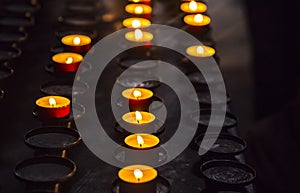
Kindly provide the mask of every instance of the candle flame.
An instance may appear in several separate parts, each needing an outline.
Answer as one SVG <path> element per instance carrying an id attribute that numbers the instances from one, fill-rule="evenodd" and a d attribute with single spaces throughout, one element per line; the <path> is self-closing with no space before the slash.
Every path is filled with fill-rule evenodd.
<path id="1" fill-rule="evenodd" d="M 80 37 L 75 37 L 73 40 L 73 44 L 75 45 L 79 45 L 81 42 L 81 41 Z"/>
<path id="2" fill-rule="evenodd" d="M 133 0 L 134 3 L 136 3 L 140 2 L 140 0 Z"/>
<path id="3" fill-rule="evenodd" d="M 135 41 L 136 40 L 141 40 L 143 37 L 143 33 L 140 29 L 136 29 L 134 32 Z"/>
<path id="4" fill-rule="evenodd" d="M 203 19 L 203 15 L 201 14 L 196 14 L 194 17 L 194 21 L 197 23 L 202 23 L 204 18 Z"/>
<path id="5" fill-rule="evenodd" d="M 67 58 L 65 63 L 67 64 L 71 64 L 73 62 L 73 58 L 71 57 L 69 57 Z"/>
<path id="6" fill-rule="evenodd" d="M 189 5 L 189 9 L 192 11 L 196 11 L 198 6 L 197 4 L 194 0 L 190 2 Z"/>
<path id="7" fill-rule="evenodd" d="M 141 113 L 138 111 L 136 111 L 135 114 L 137 122 L 139 123 L 142 119 L 143 118 Z"/>
<path id="8" fill-rule="evenodd" d="M 137 28 L 141 27 L 141 22 L 138 20 L 134 19 L 132 22 L 132 26 L 133 28 Z"/>
<path id="9" fill-rule="evenodd" d="M 141 148 L 144 143 L 144 138 L 143 140 L 142 136 L 138 135 L 137 137 L 137 141 L 140 146 Z"/>
<path id="10" fill-rule="evenodd" d="M 134 171 L 134 175 L 137 180 L 140 181 L 140 180 L 143 176 L 143 172 L 139 169 L 135 169 Z"/>
<path id="11" fill-rule="evenodd" d="M 203 54 L 205 50 L 204 49 L 202 46 L 198 46 L 196 52 L 197 50 L 197 54 Z"/>
<path id="12" fill-rule="evenodd" d="M 138 99 L 138 97 L 141 97 L 142 95 L 141 91 L 137 90 L 134 90 L 133 92 L 133 96 Z"/>
<path id="13" fill-rule="evenodd" d="M 136 8 L 135 6 L 134 13 L 137 14 L 142 14 L 143 12 L 143 7 L 139 6 L 137 6 Z"/>
<path id="14" fill-rule="evenodd" d="M 56 104 L 56 100 L 54 98 L 50 97 L 49 99 L 49 103 L 51 106 L 55 106 Z"/>

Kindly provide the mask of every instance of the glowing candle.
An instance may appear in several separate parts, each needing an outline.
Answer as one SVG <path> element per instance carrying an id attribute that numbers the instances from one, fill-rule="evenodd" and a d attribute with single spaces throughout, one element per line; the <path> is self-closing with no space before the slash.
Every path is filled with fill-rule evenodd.
<path id="1" fill-rule="evenodd" d="M 141 125 L 150 123 L 154 121 L 155 120 L 155 116 L 152 114 L 147 112 L 141 111 L 137 111 L 133 112 L 130 112 L 123 115 L 122 118 L 125 122 L 136 125 Z"/>
<path id="2" fill-rule="evenodd" d="M 184 22 L 189 25 L 194 26 L 205 26 L 209 24 L 210 24 L 211 21 L 209 17 L 205 15 L 201 14 L 191 14 L 184 17 Z"/>
<path id="3" fill-rule="evenodd" d="M 61 40 L 61 41 L 64 46 L 64 48 L 66 51 L 78 53 L 82 54 L 86 54 L 89 50 L 91 47 L 91 38 L 87 36 L 83 35 L 76 34 L 74 35 L 70 35 L 64 36 Z"/>
<path id="4" fill-rule="evenodd" d="M 52 60 L 55 64 L 55 70 L 61 72 L 76 72 L 80 64 L 83 59 L 83 57 L 79 54 L 75 53 L 71 53 L 65 52 L 66 53 L 61 53 L 57 54 L 52 57 Z"/>
<path id="5" fill-rule="evenodd" d="M 132 32 L 128 32 L 125 34 L 125 38 L 130 41 L 135 42 L 149 42 L 153 39 L 153 35 L 149 32 L 143 32 L 143 31 L 139 29 L 136 29 Z"/>
<path id="6" fill-rule="evenodd" d="M 207 6 L 203 3 L 194 1 L 189 1 L 191 2 L 185 2 L 181 4 L 180 8 L 183 12 L 188 13 L 203 13 L 207 10 Z"/>
<path id="7" fill-rule="evenodd" d="M 151 6 L 143 4 L 129 4 L 125 7 L 125 11 L 130 14 L 139 15 L 146 18 L 150 18 L 150 13 L 151 15 L 152 10 Z"/>
<path id="8" fill-rule="evenodd" d="M 130 2 L 137 3 L 141 3 L 147 5 L 151 6 L 149 5 L 151 5 L 151 0 L 127 0 Z"/>
<path id="9" fill-rule="evenodd" d="M 119 178 L 125 182 L 136 184 L 140 184 L 145 183 L 152 181 L 156 178 L 158 174 L 156 170 L 153 168 L 148 166 L 142 165 L 134 165 L 130 166 L 127 166 L 120 170 L 118 174 Z"/>
<path id="10" fill-rule="evenodd" d="M 62 118 L 67 116 L 70 112 L 70 100 L 67 98 L 59 96 L 46 96 L 36 100 L 36 108 L 38 115 L 49 118 Z"/>
<path id="11" fill-rule="evenodd" d="M 208 46 L 191 46 L 187 48 L 186 53 L 191 56 L 198 57 L 209 57 L 214 55 L 215 54 L 215 50 L 212 48 Z"/>
<path id="12" fill-rule="evenodd" d="M 142 133 L 138 134 L 133 134 L 126 137 L 124 141 L 126 145 L 130 147 L 130 148 L 137 149 L 147 149 L 156 147 L 159 143 L 160 142 L 159 138 L 155 136 L 150 134 L 145 134 Z"/>
<path id="13" fill-rule="evenodd" d="M 124 20 L 123 21 L 123 26 L 129 28 L 135 28 L 133 29 L 140 28 L 145 28 L 150 26 L 151 24 L 150 20 L 142 18 L 128 18 Z"/>
<path id="14" fill-rule="evenodd" d="M 150 90 L 142 88 L 131 88 L 123 91 L 122 94 L 123 97 L 129 100 L 129 106 L 130 110 L 148 110 L 149 106 L 151 102 L 151 98 L 153 97 L 153 92 Z"/>

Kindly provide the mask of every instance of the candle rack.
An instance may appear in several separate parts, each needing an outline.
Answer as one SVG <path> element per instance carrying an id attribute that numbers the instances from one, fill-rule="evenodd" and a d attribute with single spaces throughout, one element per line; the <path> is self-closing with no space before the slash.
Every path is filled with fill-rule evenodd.
<path id="1" fill-rule="evenodd" d="M 0 48 L 0 62 L 8 61 L 18 58 L 21 54 L 21 50 L 16 46 L 2 45 L 1 43 Z"/>

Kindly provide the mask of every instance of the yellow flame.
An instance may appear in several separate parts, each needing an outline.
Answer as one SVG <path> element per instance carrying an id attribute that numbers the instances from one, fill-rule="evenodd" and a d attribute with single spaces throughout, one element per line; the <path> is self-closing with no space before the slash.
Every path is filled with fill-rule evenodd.
<path id="1" fill-rule="evenodd" d="M 142 14 L 143 12 L 143 7 L 139 6 L 137 6 L 136 8 L 135 6 L 134 13 L 137 14 Z"/>
<path id="2" fill-rule="evenodd" d="M 141 148 L 144 143 L 144 138 L 143 140 L 142 136 L 138 135 L 137 137 L 137 141 L 140 146 Z"/>
<path id="3" fill-rule="evenodd" d="M 197 23 L 202 23 L 203 21 L 203 15 L 201 14 L 196 14 L 194 17 L 194 21 Z"/>
<path id="4" fill-rule="evenodd" d="M 133 92 L 133 96 L 136 98 L 143 96 L 142 95 L 141 91 L 137 90 L 134 90 Z"/>
<path id="5" fill-rule="evenodd" d="M 143 119 L 142 114 L 138 111 L 135 112 L 136 119 L 138 123 Z"/>
<path id="6" fill-rule="evenodd" d="M 75 37 L 73 40 L 73 44 L 75 45 L 79 45 L 81 42 L 81 41 L 80 37 Z"/>
<path id="7" fill-rule="evenodd" d="M 67 64 L 71 64 L 73 62 L 73 58 L 72 57 L 68 57 L 65 62 Z"/>
<path id="8" fill-rule="evenodd" d="M 55 106 L 56 104 L 56 100 L 54 98 L 50 97 L 49 99 L 49 103 L 51 106 Z"/>
<path id="9" fill-rule="evenodd" d="M 205 50 L 204 49 L 202 46 L 198 46 L 196 52 L 197 50 L 197 54 L 203 54 Z"/>
<path id="10" fill-rule="evenodd" d="M 134 32 L 135 41 L 136 40 L 141 40 L 143 37 L 143 33 L 140 29 L 136 29 Z"/>
<path id="11" fill-rule="evenodd" d="M 135 28 L 140 28 L 141 26 L 141 22 L 138 20 L 134 19 L 132 22 L 132 27 Z"/>
<path id="12" fill-rule="evenodd" d="M 140 2 L 140 0 L 133 0 L 134 3 L 136 3 Z"/>
<path id="13" fill-rule="evenodd" d="M 140 180 L 143 176 L 143 172 L 139 169 L 135 169 L 134 171 L 134 175 L 137 180 L 140 181 Z"/>
<path id="14" fill-rule="evenodd" d="M 190 2 L 189 5 L 189 9 L 192 11 L 196 11 L 198 6 L 197 4 L 194 0 Z"/>

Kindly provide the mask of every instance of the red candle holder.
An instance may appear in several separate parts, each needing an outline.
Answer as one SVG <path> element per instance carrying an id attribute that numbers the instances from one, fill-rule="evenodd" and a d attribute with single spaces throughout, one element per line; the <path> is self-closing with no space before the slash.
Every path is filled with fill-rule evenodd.
<path id="1" fill-rule="evenodd" d="M 41 98 L 36 101 L 36 111 L 39 116 L 49 118 L 62 118 L 68 116 L 70 113 L 70 100 L 67 98 L 59 96 L 47 96 Z"/>

